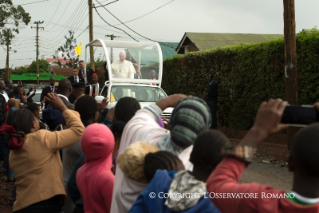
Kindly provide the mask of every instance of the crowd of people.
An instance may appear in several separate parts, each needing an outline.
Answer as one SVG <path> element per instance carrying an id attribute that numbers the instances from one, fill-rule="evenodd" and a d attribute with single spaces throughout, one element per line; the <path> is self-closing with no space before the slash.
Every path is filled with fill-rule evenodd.
<path id="1" fill-rule="evenodd" d="M 237 146 L 233 147 L 226 136 L 216 129 L 216 110 L 217 100 L 208 97 L 207 102 L 200 98 L 179 94 L 171 95 L 143 108 L 136 99 L 129 97 L 119 98 L 115 107 L 107 110 L 107 97 L 100 104 L 91 95 L 85 95 L 85 89 L 80 81 L 85 77 L 96 82 L 95 74 L 83 73 L 80 79 L 77 69 L 73 78 L 62 79 L 56 87 L 54 77 L 50 78 L 50 84 L 42 94 L 42 103 L 47 106 L 42 112 L 43 122 L 39 118 L 40 109 L 36 103 L 28 103 L 28 96 L 21 85 L 13 88 L 12 81 L 0 82 L 0 104 L 0 111 L 4 111 L 0 133 L 0 157 L 4 162 L 1 166 L 7 175 L 7 181 L 13 182 L 14 188 L 12 193 L 13 211 L 18 213 L 31 212 L 65 213 L 92 212 L 100 213 L 105 212 L 119 213 L 128 212 L 295 212 L 319 212 L 319 190 L 317 186 L 319 171 L 319 161 L 317 155 L 319 151 L 319 124 L 313 124 L 301 130 L 294 138 L 289 158 L 289 169 L 294 175 L 292 190 L 288 192 L 256 183 L 246 184 L 238 184 L 238 180 L 246 167 L 250 164 L 257 146 L 261 142 L 266 140 L 270 135 L 282 130 L 287 126 L 280 123 L 284 110 L 288 103 L 279 99 L 263 102 L 260 106 L 253 126 L 244 138 Z M 169 107 L 174 108 L 168 125 L 165 126 L 161 118 L 163 111 Z M 217 95 L 216 84 L 209 74 L 209 97 Z M 313 106 L 319 110 L 319 102 Z M 73 95 L 73 103 L 68 99 Z"/>

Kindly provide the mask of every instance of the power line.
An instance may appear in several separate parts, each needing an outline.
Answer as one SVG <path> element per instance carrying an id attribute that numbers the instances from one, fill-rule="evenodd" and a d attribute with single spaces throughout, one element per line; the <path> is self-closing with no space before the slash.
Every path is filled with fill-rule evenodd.
<path id="1" fill-rule="evenodd" d="M 85 0 L 82 0 L 82 3 L 79 3 L 75 10 L 73 12 L 69 19 L 66 21 L 65 22 L 69 23 L 67 24 L 68 28 L 70 26 L 72 26 L 72 24 L 74 21 L 76 17 L 76 14 L 81 10 L 82 10 L 81 13 L 83 10 L 83 8 L 81 7 L 85 6 Z M 48 31 L 44 31 L 46 32 L 50 32 L 52 33 L 60 31 L 62 29 L 58 29 L 54 31 L 50 31 L 54 28 L 52 28 Z M 54 23 L 52 24 L 57 24 L 58 26 L 58 23 Z M 52 23 L 51 21 L 48 23 Z"/>
<path id="2" fill-rule="evenodd" d="M 125 31 L 124 30 L 114 26 L 108 23 L 100 14 L 97 9 L 97 8 L 94 7 L 95 10 L 101 19 L 110 26 L 119 30 L 120 30 L 130 37 L 134 40 L 138 42 L 138 40 L 137 40 Z"/>
<path id="3" fill-rule="evenodd" d="M 83 34 L 84 31 L 88 29 L 89 26 L 88 26 L 74 39 L 76 39 Z"/>
<path id="4" fill-rule="evenodd" d="M 60 1 L 55 11 L 50 20 L 51 21 L 54 17 L 62 1 L 63 0 L 60 0 Z M 48 23 L 47 25 L 44 27 L 47 27 Z"/>
<path id="5" fill-rule="evenodd" d="M 154 12 L 167 5 L 173 2 L 175 0 L 171 0 L 171 1 L 153 10 L 143 15 L 128 21 L 122 22 L 125 23 L 129 23 L 136 20 L 146 16 Z M 119 24 L 114 25 L 114 26 L 123 25 L 121 24 L 123 23 Z"/>
<path id="6" fill-rule="evenodd" d="M 96 8 L 97 8 L 109 5 L 110 4 L 114 3 L 120 0 L 115 0 L 115 1 L 108 3 L 104 5 L 103 6 L 100 2 L 101 6 L 97 6 Z M 98 0 L 97 2 L 99 3 Z"/>
<path id="7" fill-rule="evenodd" d="M 154 40 L 144 36 L 140 34 L 134 30 L 129 27 L 125 24 L 113 14 L 107 9 L 103 6 L 104 9 L 109 13 L 116 19 L 120 22 L 125 26 L 136 34 L 148 40 L 155 42 L 157 42 L 157 41 Z M 157 43 L 162 43 L 162 45 L 167 46 L 171 48 L 175 49 L 175 48 L 171 46 L 161 42 L 159 42 Z M 99 3 L 99 1 L 97 0 L 96 1 Z M 96 7 L 95 10 L 97 10 Z M 130 34 L 129 36 L 131 37 Z"/>
<path id="8" fill-rule="evenodd" d="M 46 1 L 50 1 L 48 0 L 41 0 L 43 1 L 38 1 L 24 4 L 17 4 L 21 6 L 23 5 L 26 5 L 38 3 L 45 2 Z"/>
<path id="9" fill-rule="evenodd" d="M 72 0 L 69 0 L 67 5 L 64 10 L 62 14 L 57 22 L 58 24 L 59 22 L 64 15 L 66 10 L 68 7 L 71 1 Z M 54 25 L 51 29 L 51 30 L 55 28 L 54 27 L 57 25 Z M 50 19 L 50 21 L 51 21 L 51 20 Z M 49 28 L 49 30 L 50 30 L 50 29 Z"/>

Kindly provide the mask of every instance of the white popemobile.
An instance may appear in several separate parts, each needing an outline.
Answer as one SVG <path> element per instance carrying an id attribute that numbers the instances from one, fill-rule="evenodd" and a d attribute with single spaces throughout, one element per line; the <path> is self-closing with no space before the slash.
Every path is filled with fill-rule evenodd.
<path id="1" fill-rule="evenodd" d="M 163 98 L 168 97 L 161 87 L 163 68 L 162 52 L 160 46 L 157 42 L 138 42 L 106 40 L 98 39 L 91 42 L 85 46 L 85 61 L 87 58 L 87 49 L 90 47 L 102 47 L 106 60 L 107 68 L 109 79 L 103 87 L 99 96 L 94 96 L 99 103 L 105 97 L 109 98 L 108 108 L 114 107 L 119 99 L 123 97 L 132 97 L 138 100 L 142 108 L 158 101 Z M 121 66 L 120 60 L 114 60 L 112 65 L 110 60 L 109 53 L 115 53 L 115 58 L 121 55 L 122 59 L 124 54 L 124 59 L 125 66 Z M 149 79 L 152 77 L 147 77 L 138 75 L 136 74 L 141 72 L 150 74 L 151 70 L 157 74 L 157 78 Z M 173 108 L 168 108 L 163 112 L 162 117 L 170 119 Z M 98 83 L 95 87 L 95 94 L 99 93 Z M 135 74 L 131 72 L 133 67 Z M 92 89 L 90 89 L 90 95 L 92 95 Z M 127 75 L 127 79 L 122 77 Z M 133 64 L 137 67 L 134 69 Z M 127 69 L 129 73 L 126 75 Z"/>

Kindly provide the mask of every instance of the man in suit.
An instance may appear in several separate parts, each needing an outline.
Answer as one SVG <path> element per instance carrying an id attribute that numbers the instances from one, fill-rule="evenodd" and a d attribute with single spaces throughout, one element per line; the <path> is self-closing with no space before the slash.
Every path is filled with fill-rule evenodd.
<path id="1" fill-rule="evenodd" d="M 208 90 L 205 95 L 206 95 L 207 99 L 207 103 L 210 109 L 212 118 L 211 129 L 217 129 L 217 120 L 216 115 L 217 107 L 218 89 L 218 84 L 213 79 L 213 75 L 211 74 L 209 74 L 207 78 L 209 85 Z"/>
<path id="2" fill-rule="evenodd" d="M 78 75 L 80 79 L 83 79 L 83 83 L 86 76 L 87 77 L 87 81 L 86 84 L 90 84 L 88 85 L 92 84 L 92 74 L 95 72 L 91 69 L 86 69 L 85 66 L 84 62 L 85 61 L 81 60 L 79 62 L 79 71 Z M 86 74 L 85 75 L 85 70 L 86 70 Z"/>
<path id="3" fill-rule="evenodd" d="M 81 79 L 79 75 L 79 71 L 77 67 L 78 66 L 74 66 L 73 69 L 73 75 L 67 78 L 72 84 L 75 83 L 84 82 L 84 80 L 82 77 Z"/>
<path id="4" fill-rule="evenodd" d="M 42 108 L 44 103 L 45 104 L 45 108 L 47 108 L 48 104 L 47 100 L 45 103 L 44 101 L 44 97 L 47 96 L 48 93 L 52 93 L 56 92 L 55 81 L 55 79 L 52 75 L 49 80 L 50 84 L 47 88 L 46 86 L 42 91 L 41 96 L 41 106 Z"/>

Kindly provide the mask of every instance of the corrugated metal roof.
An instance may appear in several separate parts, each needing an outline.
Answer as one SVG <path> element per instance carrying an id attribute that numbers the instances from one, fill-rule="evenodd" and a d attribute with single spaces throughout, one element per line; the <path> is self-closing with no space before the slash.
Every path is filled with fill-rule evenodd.
<path id="1" fill-rule="evenodd" d="M 227 46 L 234 46 L 242 44 L 251 43 L 259 43 L 265 41 L 281 38 L 285 35 L 281 34 L 255 34 L 223 33 L 194 33 L 186 32 L 184 36 L 176 49 L 178 53 L 180 49 L 183 46 L 188 45 L 183 43 L 188 40 L 185 38 L 189 38 L 200 50 L 213 49 L 218 47 Z"/>
<path id="2" fill-rule="evenodd" d="M 150 65 L 154 63 L 158 63 L 158 54 L 157 50 L 146 49 L 142 49 L 141 52 L 141 64 L 146 65 Z M 163 60 L 173 57 L 176 53 L 175 50 L 178 45 L 178 43 L 176 42 L 162 42 L 164 43 L 160 43 L 160 47 L 161 46 Z M 128 49 L 128 51 L 135 60 L 138 60 L 139 56 L 139 50 L 135 49 Z"/>

